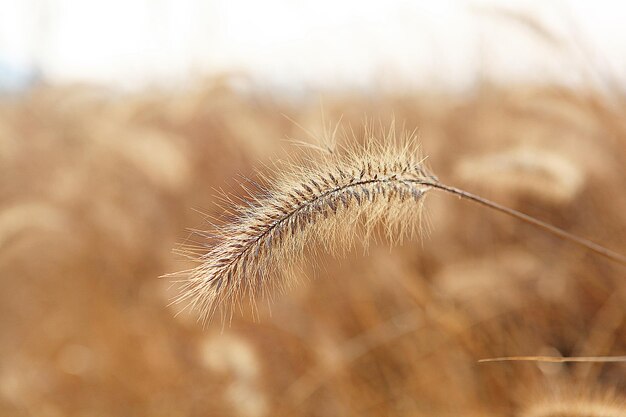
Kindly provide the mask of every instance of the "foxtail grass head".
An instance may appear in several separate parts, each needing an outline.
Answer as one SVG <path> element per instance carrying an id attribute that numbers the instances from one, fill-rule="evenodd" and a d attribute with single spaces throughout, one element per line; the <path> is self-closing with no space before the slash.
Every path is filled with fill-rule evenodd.
<path id="1" fill-rule="evenodd" d="M 235 205 L 233 196 L 226 198 L 230 205 L 224 211 L 231 214 L 226 222 L 219 222 L 206 235 L 212 243 L 195 248 L 201 252 L 194 258 L 199 265 L 185 274 L 182 292 L 175 300 L 200 311 L 202 320 L 208 319 L 217 307 L 232 310 L 232 305 L 247 299 L 254 300 L 284 288 L 295 281 L 295 272 L 306 254 L 320 248 L 332 254 L 344 253 L 352 248 L 357 240 L 366 245 L 375 231 L 382 229 L 392 243 L 419 230 L 425 195 L 432 189 L 437 189 L 515 218 L 622 265 L 626 265 L 626 256 L 520 212 L 466 191 L 442 183 L 427 170 L 414 135 L 396 138 L 393 129 L 379 141 L 367 131 L 364 143 L 355 140 L 352 145 L 324 149 L 320 148 L 306 156 L 278 164 L 273 173 L 262 175 L 258 182 L 249 180 L 253 188 L 241 185 L 250 194 Z M 191 247 L 182 251 L 192 255 L 198 254 Z"/>
<path id="2" fill-rule="evenodd" d="M 199 311 L 203 319 L 209 318 L 216 308 L 228 307 L 242 300 L 267 296 L 290 285 L 294 280 L 294 272 L 302 262 L 305 253 L 310 254 L 319 249 L 335 254 L 349 251 L 357 241 L 366 243 L 380 229 L 393 242 L 419 230 L 423 200 L 435 178 L 427 169 L 414 137 L 397 138 L 388 134 L 384 141 L 371 140 L 364 145 L 342 146 L 330 151 L 315 151 L 302 158 L 279 164 L 272 174 L 263 177 L 264 186 L 255 185 L 245 202 L 231 205 L 228 209 L 233 215 L 229 221 L 214 226 L 212 243 L 207 252 L 198 256 L 199 265 L 187 273 L 180 296 L 175 300 Z"/>

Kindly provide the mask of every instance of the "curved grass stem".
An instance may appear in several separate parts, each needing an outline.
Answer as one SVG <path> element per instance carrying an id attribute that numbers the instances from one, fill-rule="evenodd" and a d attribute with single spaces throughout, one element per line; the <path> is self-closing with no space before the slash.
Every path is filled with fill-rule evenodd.
<path id="1" fill-rule="evenodd" d="M 572 234 L 550 224 L 513 209 L 479 196 L 455 187 L 450 186 L 437 182 L 422 181 L 421 183 L 444 191 L 474 202 L 492 209 L 501 212 L 525 222 L 550 233 L 562 239 L 573 243 L 617 263 L 626 266 L 626 256 L 613 251 L 587 239 Z"/>

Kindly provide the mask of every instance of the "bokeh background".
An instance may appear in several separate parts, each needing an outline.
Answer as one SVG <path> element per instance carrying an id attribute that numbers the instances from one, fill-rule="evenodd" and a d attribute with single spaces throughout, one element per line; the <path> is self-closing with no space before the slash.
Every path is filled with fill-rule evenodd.
<path id="1" fill-rule="evenodd" d="M 626 354 L 626 269 L 517 222 L 449 196 L 430 194 L 426 206 L 429 227 L 419 237 L 392 248 L 383 240 L 339 258 L 321 255 L 303 272 L 302 284 L 261 308 L 257 319 L 237 313 L 228 327 L 217 321 L 203 328 L 195 315 L 169 303 L 178 291 L 164 275 L 194 266 L 193 262 L 171 252 L 179 243 L 203 241 L 191 230 L 210 228 L 205 215 L 220 215 L 219 189 L 236 195 L 242 177 L 255 178 L 271 161 L 298 152 L 285 138 L 312 141 L 336 122 L 360 135 L 366 122 L 417 131 L 432 168 L 443 181 L 470 190 L 626 254 L 626 30 L 626 9 L 617 2 L 551 1 L 343 2 L 187 0 L 133 1 L 0 0 L 0 416 L 73 416 L 624 416 L 625 363 L 476 363 L 481 358 L 518 355 L 585 356 Z"/>

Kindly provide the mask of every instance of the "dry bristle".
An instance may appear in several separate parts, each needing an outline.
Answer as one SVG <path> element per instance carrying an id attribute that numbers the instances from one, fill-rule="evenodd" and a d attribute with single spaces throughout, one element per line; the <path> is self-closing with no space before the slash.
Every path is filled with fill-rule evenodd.
<path id="1" fill-rule="evenodd" d="M 615 394 L 613 390 L 605 388 L 598 390 L 598 386 L 594 391 L 593 386 L 585 387 L 586 386 L 578 387 L 575 384 L 568 387 L 549 388 L 544 392 L 540 394 L 526 407 L 522 408 L 519 413 L 520 417 L 615 417 L 624 416 L 626 403 L 623 398 Z"/>
<path id="2" fill-rule="evenodd" d="M 292 272 L 305 249 L 315 244 L 333 253 L 345 251 L 353 246 L 355 235 L 364 236 L 366 242 L 377 224 L 384 225 L 387 236 L 393 241 L 417 230 L 424 196 L 431 187 L 423 183 L 437 180 L 425 168 L 413 136 L 399 140 L 388 134 L 384 144 L 370 139 L 366 145 L 344 147 L 333 152 L 319 153 L 288 163 L 269 184 L 262 197 L 254 196 L 248 204 L 235 208 L 237 218 L 220 228 L 218 242 L 200 260 L 202 264 L 192 271 L 177 301 L 184 301 L 199 310 L 203 319 L 210 317 L 216 307 L 228 306 L 244 298 L 254 299 L 292 282 Z"/>
<path id="3" fill-rule="evenodd" d="M 306 249 L 321 247 L 331 254 L 344 253 L 353 247 L 356 235 L 366 245 L 377 225 L 383 225 L 390 242 L 419 230 L 420 215 L 426 192 L 435 188 L 508 215 L 626 266 L 626 257 L 588 240 L 571 234 L 550 224 L 469 192 L 439 182 L 425 167 L 414 136 L 395 137 L 393 128 L 379 141 L 366 129 L 364 141 L 353 140 L 351 146 L 307 147 L 312 154 L 280 164 L 262 187 L 252 180 L 255 190 L 247 202 L 232 204 L 233 197 L 225 197 L 229 205 L 223 211 L 234 214 L 234 218 L 210 232 L 199 234 L 218 237 L 206 254 L 197 256 L 197 250 L 181 248 L 181 252 L 199 261 L 201 265 L 187 272 L 181 294 L 174 301 L 200 311 L 200 317 L 204 321 L 211 317 L 216 307 L 231 310 L 231 306 L 245 299 L 253 301 L 260 296 L 264 297 L 296 281 L 294 272 Z"/>

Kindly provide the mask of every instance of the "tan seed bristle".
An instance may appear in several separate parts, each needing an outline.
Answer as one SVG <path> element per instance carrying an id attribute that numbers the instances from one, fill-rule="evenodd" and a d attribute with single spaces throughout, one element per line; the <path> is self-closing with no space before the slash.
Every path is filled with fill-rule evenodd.
<path id="1" fill-rule="evenodd" d="M 331 253 L 345 252 L 354 246 L 356 233 L 363 233 L 361 241 L 365 246 L 377 225 L 384 225 L 389 240 L 393 241 L 418 231 L 425 194 L 432 189 L 438 189 L 516 218 L 622 265 L 626 265 L 626 257 L 588 240 L 571 234 L 554 226 L 520 212 L 466 191 L 442 183 L 428 171 L 419 155 L 414 137 L 403 137 L 399 146 L 392 129 L 384 144 L 372 140 L 360 148 L 350 147 L 318 154 L 318 158 L 294 161 L 277 170 L 277 175 L 267 180 L 268 186 L 251 194 L 250 202 L 239 204 L 227 211 L 235 214 L 234 219 L 216 228 L 217 243 L 199 257 L 200 265 L 187 273 L 181 294 L 174 302 L 186 302 L 189 307 L 199 310 L 204 321 L 210 317 L 216 307 L 230 309 L 234 302 L 268 295 L 294 281 L 294 270 L 306 249 L 320 247 Z M 193 258 L 195 249 L 180 250 Z"/>
<path id="2" fill-rule="evenodd" d="M 318 245 L 331 252 L 345 251 L 353 246 L 355 234 L 360 231 L 368 238 L 378 224 L 383 224 L 390 240 L 396 240 L 419 229 L 421 205 L 425 194 L 431 187 L 425 183 L 437 180 L 427 170 L 419 157 L 417 145 L 411 140 L 404 140 L 409 144 L 404 146 L 372 144 L 364 151 L 358 152 L 350 149 L 324 154 L 314 160 L 289 164 L 288 171 L 271 180 L 264 197 L 254 197 L 251 202 L 236 209 L 237 217 L 220 228 L 218 243 L 200 258 L 201 264 L 191 272 L 180 297 L 175 301 L 184 301 L 201 312 L 205 320 L 212 314 L 215 307 L 230 304 L 243 298 L 255 299 L 289 283 L 294 268 L 309 245 Z"/>

